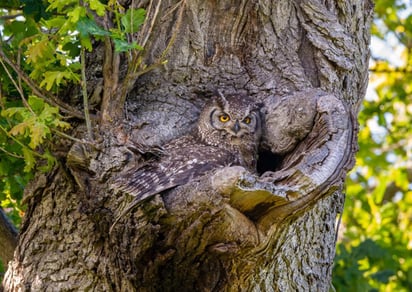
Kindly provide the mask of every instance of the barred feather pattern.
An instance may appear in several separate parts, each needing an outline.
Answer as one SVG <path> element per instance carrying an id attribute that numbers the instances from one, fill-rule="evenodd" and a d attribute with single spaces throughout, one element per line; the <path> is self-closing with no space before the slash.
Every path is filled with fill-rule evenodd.
<path id="1" fill-rule="evenodd" d="M 200 144 L 193 146 L 192 136 L 184 136 L 164 146 L 162 156 L 156 159 L 151 161 L 136 171 L 131 171 L 115 183 L 120 190 L 135 196 L 135 200 L 141 202 L 150 197 L 161 192 L 174 187 L 185 184 L 192 179 L 200 176 L 211 170 L 221 167 L 240 164 L 235 155 L 227 150 L 212 146 Z M 186 143 L 191 140 L 190 144 Z"/>

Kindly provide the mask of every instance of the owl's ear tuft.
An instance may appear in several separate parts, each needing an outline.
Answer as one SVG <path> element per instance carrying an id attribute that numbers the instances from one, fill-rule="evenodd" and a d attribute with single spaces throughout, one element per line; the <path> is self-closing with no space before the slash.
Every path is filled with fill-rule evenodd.
<path id="1" fill-rule="evenodd" d="M 266 105 L 262 102 L 257 102 L 259 103 L 255 103 L 255 109 L 260 110 Z"/>
<path id="2" fill-rule="evenodd" d="M 219 90 L 217 89 L 215 92 L 215 93 L 212 98 L 217 104 L 219 106 L 222 108 L 225 108 L 227 104 L 227 100 L 223 93 Z"/>

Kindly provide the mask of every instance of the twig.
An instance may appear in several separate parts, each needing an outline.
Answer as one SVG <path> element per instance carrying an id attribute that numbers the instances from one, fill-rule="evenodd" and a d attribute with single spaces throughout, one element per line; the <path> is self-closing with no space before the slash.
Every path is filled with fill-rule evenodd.
<path id="1" fill-rule="evenodd" d="M 91 142 L 93 140 L 93 136 L 90 117 L 89 110 L 89 106 L 87 90 L 86 72 L 85 57 L 85 49 L 82 45 L 81 52 L 81 79 L 82 77 L 81 83 L 83 99 L 84 115 L 88 136 Z"/>
<path id="2" fill-rule="evenodd" d="M 6 15 L 0 16 L 0 20 L 7 20 L 14 19 L 20 16 L 24 16 L 23 15 L 22 13 L 17 13 L 19 14 L 10 15 Z"/>
<path id="3" fill-rule="evenodd" d="M 169 9 L 170 10 L 166 12 L 162 18 L 162 20 L 165 20 L 167 16 L 175 11 L 185 0 L 181 0 L 172 7 Z"/>
<path id="4" fill-rule="evenodd" d="M 146 47 L 145 46 L 149 38 L 154 26 L 155 22 L 156 19 L 159 12 L 162 1 L 158 1 L 156 6 L 155 11 L 151 20 L 150 26 L 149 27 L 147 31 L 144 35 L 145 35 L 145 37 L 141 44 L 142 47 Z M 152 2 L 151 0 L 149 7 L 150 7 L 149 14 L 152 6 Z"/>
<path id="5" fill-rule="evenodd" d="M 138 59 L 140 54 L 135 54 L 132 60 L 129 65 L 128 71 L 122 85 L 121 95 L 122 99 L 121 101 L 124 105 L 126 98 L 126 96 L 132 87 L 136 79 L 140 76 L 152 70 L 157 67 L 165 64 L 166 62 L 164 59 L 174 42 L 176 38 L 178 29 L 179 29 L 182 22 L 183 14 L 184 9 L 186 0 L 182 0 L 171 8 L 166 14 L 167 16 L 174 11 L 180 6 L 179 14 L 177 19 L 176 24 L 172 32 L 172 35 L 166 47 L 157 61 L 153 64 L 143 69 L 138 70 L 138 66 L 142 63 Z M 145 34 L 145 38 L 142 43 L 143 48 L 144 47 L 149 38 L 155 23 L 155 21 L 159 12 L 161 1 L 158 1 L 157 5 L 154 12 L 151 23 L 148 30 Z"/>
<path id="6" fill-rule="evenodd" d="M 25 107 L 26 107 L 34 116 L 35 114 L 25 98 L 24 93 L 22 89 L 15 81 L 13 77 L 9 71 L 7 67 L 4 63 L 2 59 L 0 59 L 0 62 L 4 68 L 5 71 L 11 81 L 19 93 L 20 96 Z"/>
<path id="7" fill-rule="evenodd" d="M 8 58 L 3 51 L 0 44 L 0 58 L 15 71 L 22 80 L 30 87 L 34 94 L 43 99 L 48 103 L 58 107 L 64 112 L 73 116 L 79 118 L 83 119 L 83 114 L 74 108 L 64 103 L 48 93 L 43 91 L 35 84 L 31 78 L 27 76 L 25 72 L 17 65 Z"/>
<path id="8" fill-rule="evenodd" d="M 24 159 L 24 157 L 14 153 L 10 152 L 4 148 L 0 146 L 0 150 L 4 152 L 8 155 L 19 159 Z"/>
<path id="9" fill-rule="evenodd" d="M 0 125 L 0 129 L 5 132 L 7 136 L 23 148 L 24 148 L 33 153 L 34 155 L 42 158 L 42 155 L 31 149 L 25 145 L 17 139 L 8 133 L 8 132 L 5 128 Z"/>
<path id="10" fill-rule="evenodd" d="M 411 70 L 404 68 L 384 69 L 370 68 L 369 71 L 375 74 L 390 74 L 395 73 L 404 74 L 408 74 L 412 73 L 412 70 Z"/>
<path id="11" fill-rule="evenodd" d="M 50 129 L 57 135 L 68 139 L 82 144 L 86 144 L 93 147 L 93 148 L 97 149 L 96 144 L 92 142 L 78 139 L 65 133 L 53 128 Z"/>
<path id="12" fill-rule="evenodd" d="M 176 25 L 174 26 L 170 40 L 165 49 L 162 53 L 161 57 L 159 59 L 161 63 L 161 59 L 162 61 L 174 43 L 177 36 L 177 32 L 181 25 L 183 17 L 183 13 L 186 2 L 186 0 L 182 0 L 175 6 L 180 5 L 181 5 L 178 17 L 176 21 Z M 174 6 L 173 11 L 175 8 Z"/>

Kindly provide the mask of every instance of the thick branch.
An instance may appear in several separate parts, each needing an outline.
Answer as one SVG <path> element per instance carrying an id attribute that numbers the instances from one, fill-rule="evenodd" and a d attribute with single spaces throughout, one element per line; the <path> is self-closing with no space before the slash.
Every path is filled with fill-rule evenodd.
<path id="1" fill-rule="evenodd" d="M 124 106 L 121 102 L 122 97 L 118 94 L 119 82 L 119 74 L 120 58 L 119 53 L 115 52 L 112 44 L 109 38 L 105 39 L 104 61 L 103 68 L 104 88 L 101 109 L 102 114 L 101 119 L 102 125 L 110 125 L 114 121 L 116 117 L 120 119 L 123 112 L 123 106 Z"/>

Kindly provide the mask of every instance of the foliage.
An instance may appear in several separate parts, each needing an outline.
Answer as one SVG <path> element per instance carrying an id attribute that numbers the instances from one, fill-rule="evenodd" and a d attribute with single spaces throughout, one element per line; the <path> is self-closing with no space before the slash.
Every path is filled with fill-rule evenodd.
<path id="1" fill-rule="evenodd" d="M 120 6 L 103 4 L 97 0 L 82 1 L 83 5 L 77 0 L 59 0 L 39 1 L 34 0 L 8 1 L 0 0 L 1 45 L 0 49 L 4 57 L 0 59 L 0 104 L 1 108 L 0 127 L 0 206 L 7 211 L 9 216 L 18 227 L 23 213 L 21 202 L 24 187 L 32 177 L 34 168 L 47 171 L 57 162 L 49 149 L 48 144 L 59 130 L 65 130 L 71 127 L 59 113 L 58 107 L 49 105 L 45 100 L 33 93 L 33 85 L 25 83 L 22 74 L 26 74 L 35 82 L 36 86 L 58 95 L 59 87 L 82 82 L 80 72 L 82 67 L 80 55 L 82 47 L 91 51 L 92 37 L 98 39 L 109 37 L 114 43 L 117 52 L 143 49 L 134 41 L 127 37 L 139 29 L 145 18 L 145 11 L 141 9 L 131 9 L 124 12 Z M 102 16 L 113 11 L 118 20 L 116 28 L 104 29 L 97 24 L 94 15 Z M 8 58 L 19 65 L 21 72 L 11 69 L 4 58 Z M 0 274 L 2 269 L 0 264 Z"/>
<path id="2" fill-rule="evenodd" d="M 59 107 L 49 104 L 50 96 L 58 96 L 60 88 L 71 84 L 77 86 L 87 81 L 82 79 L 82 50 L 92 51 L 92 42 L 108 39 L 114 43 L 116 52 L 130 52 L 143 50 L 132 37 L 145 20 L 145 9 L 132 9 L 126 10 L 115 1 L 83 0 L 0 0 L 0 156 L 0 206 L 4 209 L 15 224 L 19 225 L 23 212 L 21 201 L 24 187 L 32 177 L 35 170 L 48 171 L 57 163 L 50 147 L 52 140 L 57 136 L 70 137 L 62 132 L 70 128 L 70 124 L 59 112 Z M 99 19 L 114 14 L 115 21 L 113 27 L 103 28 L 98 24 Z"/>
<path id="3" fill-rule="evenodd" d="M 411 135 L 412 113 L 412 61 L 411 49 L 412 39 L 412 10 L 402 1 L 381 1 L 376 1 L 376 18 L 372 31 L 375 44 L 389 46 L 392 53 L 380 55 L 378 50 L 372 46 L 373 58 L 371 64 L 371 83 L 375 88 L 376 94 L 368 96 L 359 117 L 360 124 L 359 143 L 360 150 L 357 156 L 357 163 L 347 182 L 347 198 L 343 218 L 343 235 L 339 243 L 335 263 L 333 283 L 336 291 L 412 291 L 412 285 L 412 200 L 412 139 Z M 399 53 L 398 58 L 393 58 L 393 53 Z"/>

